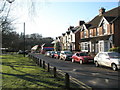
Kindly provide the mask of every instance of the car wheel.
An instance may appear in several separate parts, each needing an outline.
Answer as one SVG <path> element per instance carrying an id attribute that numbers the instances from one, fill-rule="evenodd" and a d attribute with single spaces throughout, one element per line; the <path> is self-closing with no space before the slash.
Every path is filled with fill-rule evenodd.
<path id="1" fill-rule="evenodd" d="M 112 68 L 115 72 L 117 70 L 117 66 L 114 64 L 112 64 Z"/>
<path id="2" fill-rule="evenodd" d="M 66 61 L 66 60 L 65 56 L 63 60 Z"/>
<path id="3" fill-rule="evenodd" d="M 73 58 L 72 60 L 73 64 L 75 62 Z"/>
<path id="4" fill-rule="evenodd" d="M 59 59 L 62 60 L 61 56 Z"/>
<path id="5" fill-rule="evenodd" d="M 95 62 L 95 66 L 98 67 L 99 67 L 99 66 L 98 62 Z"/>
<path id="6" fill-rule="evenodd" d="M 80 60 L 80 64 L 83 64 L 83 62 L 84 61 Z"/>
<path id="7" fill-rule="evenodd" d="M 61 58 L 59 57 L 58 55 L 57 59 Z"/>

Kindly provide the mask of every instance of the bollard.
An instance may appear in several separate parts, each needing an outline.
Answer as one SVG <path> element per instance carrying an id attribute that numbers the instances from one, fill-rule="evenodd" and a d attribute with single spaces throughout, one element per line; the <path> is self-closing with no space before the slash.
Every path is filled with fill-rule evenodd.
<path id="1" fill-rule="evenodd" d="M 37 57 L 36 56 L 35 58 L 36 66 L 38 63 Z"/>
<path id="2" fill-rule="evenodd" d="M 43 61 L 43 67 L 45 70 L 45 61 Z"/>
<path id="3" fill-rule="evenodd" d="M 56 67 L 54 67 L 53 70 L 54 77 L 56 77 Z"/>
<path id="4" fill-rule="evenodd" d="M 42 67 L 42 61 L 43 60 L 39 59 L 39 66 Z"/>
<path id="5" fill-rule="evenodd" d="M 70 84 L 69 75 L 67 72 L 65 75 L 65 88 L 70 88 Z"/>
<path id="6" fill-rule="evenodd" d="M 39 64 L 39 58 L 36 57 L 37 62 L 36 60 L 38 66 Z"/>
<path id="7" fill-rule="evenodd" d="M 48 62 L 47 69 L 48 73 L 50 71 L 49 64 Z"/>

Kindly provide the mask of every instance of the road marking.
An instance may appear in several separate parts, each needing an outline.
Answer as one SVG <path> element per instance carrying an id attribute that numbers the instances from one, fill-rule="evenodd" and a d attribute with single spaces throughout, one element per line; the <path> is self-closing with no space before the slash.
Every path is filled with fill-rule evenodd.
<path id="1" fill-rule="evenodd" d="M 70 80 L 75 83 L 81 86 L 80 88 L 85 88 L 86 90 L 89 89 L 87 90 L 92 90 L 92 87 L 91 87 L 80 81 L 75 78 L 74 79 L 71 75 L 70 77 Z M 62 75 L 64 76 L 65 74 L 62 70 L 58 70 L 57 68 L 57 72 Z"/>

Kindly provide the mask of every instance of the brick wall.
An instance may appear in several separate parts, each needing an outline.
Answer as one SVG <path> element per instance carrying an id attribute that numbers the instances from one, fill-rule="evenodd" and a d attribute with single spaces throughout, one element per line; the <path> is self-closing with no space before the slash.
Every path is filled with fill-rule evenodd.
<path id="1" fill-rule="evenodd" d="M 80 50 L 79 46 L 80 38 L 81 34 L 80 36 L 80 31 L 77 31 L 75 34 L 75 49 L 76 51 Z"/>
<path id="2" fill-rule="evenodd" d="M 99 34 L 100 36 L 103 35 L 102 27 L 99 27 Z"/>
<path id="3" fill-rule="evenodd" d="M 120 47 L 120 18 L 118 19 L 114 22 L 114 43 L 115 47 Z"/>

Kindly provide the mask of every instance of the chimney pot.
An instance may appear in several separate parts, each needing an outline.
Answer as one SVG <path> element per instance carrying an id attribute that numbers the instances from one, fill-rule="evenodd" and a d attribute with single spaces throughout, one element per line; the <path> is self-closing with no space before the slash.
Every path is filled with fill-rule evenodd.
<path id="1" fill-rule="evenodd" d="M 105 12 L 105 8 L 101 7 L 101 9 L 99 9 L 99 16 L 103 15 Z"/>
<path id="2" fill-rule="evenodd" d="M 83 21 L 79 21 L 79 26 L 83 25 L 85 22 Z"/>

